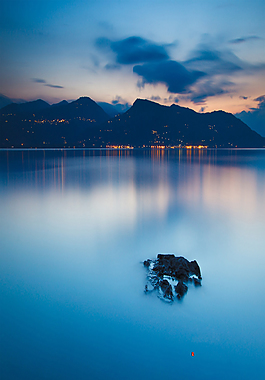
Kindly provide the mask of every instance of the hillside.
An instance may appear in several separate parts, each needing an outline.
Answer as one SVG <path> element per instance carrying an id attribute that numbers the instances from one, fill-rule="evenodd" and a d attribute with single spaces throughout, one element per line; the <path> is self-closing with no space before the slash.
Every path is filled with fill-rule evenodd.
<path id="1" fill-rule="evenodd" d="M 108 115 L 91 98 L 84 97 L 70 103 L 65 101 L 52 106 L 40 100 L 21 104 L 11 104 L 1 109 L 0 124 L 0 147 L 56 147 L 73 146 L 78 144 L 79 136 L 82 136 L 82 132 L 90 128 L 94 129 L 96 125 L 100 124 L 108 119 Z"/>
<path id="2" fill-rule="evenodd" d="M 164 106 L 147 100 L 137 99 L 127 112 L 110 119 L 100 106 L 87 96 L 70 103 L 64 102 L 51 106 L 41 100 L 20 104 L 11 104 L 1 109 L 0 124 L 0 147 L 102 147 L 118 145 L 137 147 L 146 147 L 157 146 L 174 147 L 191 145 L 196 146 L 200 145 L 219 148 L 240 147 L 265 147 L 265 139 L 251 129 L 244 123 L 233 115 L 222 111 L 216 111 L 209 113 L 198 113 L 190 109 L 176 105 Z"/>
<path id="3" fill-rule="evenodd" d="M 261 147 L 265 146 L 265 139 L 257 133 L 253 131 L 244 123 L 231 114 L 223 111 L 217 111 L 210 113 L 201 114 L 190 109 L 174 105 L 168 107 L 146 100 L 137 99 L 129 110 L 124 114 L 117 116 L 101 125 L 101 132 L 97 134 L 96 145 L 100 144 L 101 141 L 108 145 L 154 146 L 156 145 L 171 146 L 202 145 L 210 147 Z M 85 131 L 84 138 L 87 141 L 91 137 L 89 131 Z"/>

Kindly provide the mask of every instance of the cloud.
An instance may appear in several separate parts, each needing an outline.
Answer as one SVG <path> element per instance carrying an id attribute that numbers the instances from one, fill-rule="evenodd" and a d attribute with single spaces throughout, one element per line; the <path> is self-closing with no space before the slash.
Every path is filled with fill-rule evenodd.
<path id="1" fill-rule="evenodd" d="M 35 83 L 40 83 L 44 84 L 47 82 L 43 79 L 37 78 L 32 78 L 32 81 Z"/>
<path id="2" fill-rule="evenodd" d="M 161 97 L 159 96 L 151 96 L 150 100 L 157 101 L 161 100 Z"/>
<path id="3" fill-rule="evenodd" d="M 123 104 L 128 104 L 125 99 L 124 100 L 121 96 L 117 95 L 116 96 L 114 100 L 113 99 L 111 103 L 112 105 Z"/>
<path id="4" fill-rule="evenodd" d="M 97 47 L 105 49 L 109 49 L 116 54 L 116 63 L 123 64 L 133 64 L 151 62 L 165 60 L 170 59 L 166 49 L 170 45 L 163 45 L 157 44 L 143 38 L 137 36 L 133 36 L 122 40 L 112 41 L 106 38 L 97 39 L 96 44 Z"/>
<path id="5" fill-rule="evenodd" d="M 211 80 L 206 80 L 208 81 L 199 83 L 197 87 L 192 91 L 188 97 L 192 102 L 198 104 L 203 103 L 207 100 L 206 99 L 210 97 L 223 95 L 231 92 L 231 88 L 233 85 L 233 83 L 224 81 L 223 82 L 215 83 Z"/>
<path id="6" fill-rule="evenodd" d="M 50 84 L 47 83 L 46 80 L 38 78 L 32 78 L 32 81 L 35 83 L 43 84 L 43 85 L 48 87 L 60 89 L 64 88 L 63 86 Z"/>
<path id="7" fill-rule="evenodd" d="M 263 96 L 260 96 L 254 99 L 254 101 L 261 103 L 257 106 L 259 107 L 264 103 L 265 103 L 265 95 L 261 95 Z"/>
<path id="8" fill-rule="evenodd" d="M 171 95 L 167 98 L 165 98 L 162 100 L 166 103 L 170 103 L 174 102 L 172 103 L 177 103 L 179 102 L 179 98 L 174 96 L 175 95 Z"/>
<path id="9" fill-rule="evenodd" d="M 250 97 L 246 96 L 239 96 L 240 99 L 242 99 L 246 100 Z"/>
<path id="10" fill-rule="evenodd" d="M 235 88 L 235 83 L 231 82 L 230 78 L 239 75 L 254 75 L 265 70 L 265 63 L 253 64 L 242 60 L 238 57 L 229 49 L 216 48 L 216 41 L 209 41 L 209 39 L 198 45 L 196 49 L 191 52 L 187 60 L 182 62 L 171 59 L 169 52 L 170 47 L 177 44 L 160 44 L 143 38 L 138 36 L 131 36 L 131 37 L 114 41 L 107 38 L 101 38 L 96 40 L 96 45 L 106 53 L 112 53 L 110 62 L 105 65 L 105 70 L 115 70 L 119 69 L 124 65 L 133 65 L 132 71 L 138 76 L 137 85 L 139 89 L 144 88 L 146 84 L 154 85 L 161 84 L 165 85 L 169 93 L 174 94 L 185 95 L 185 99 L 189 99 L 195 103 L 204 103 L 207 98 L 224 94 L 231 93 Z M 230 43 L 239 43 L 262 38 L 253 35 L 234 40 Z M 165 98 L 164 102 L 171 101 L 178 102 L 179 95 L 176 99 Z M 247 97 L 242 97 L 242 99 L 247 99 Z M 155 98 L 152 100 L 160 100 Z"/>
<path id="11" fill-rule="evenodd" d="M 50 84 L 45 84 L 45 86 L 53 88 L 60 89 L 65 88 L 63 86 Z"/>
<path id="12" fill-rule="evenodd" d="M 194 53 L 194 57 L 187 61 L 185 62 L 188 63 L 202 61 L 219 61 L 220 59 L 220 53 L 217 51 L 211 50 L 206 47 L 207 48 L 205 48 L 201 50 L 196 50 Z"/>
<path id="13" fill-rule="evenodd" d="M 243 63 L 238 57 L 228 50 L 224 51 L 219 51 L 209 46 L 202 45 L 196 50 L 192 52 L 192 57 L 184 63 L 186 67 L 199 69 L 205 71 L 209 75 L 231 75 L 235 73 L 243 70 Z"/>
<path id="14" fill-rule="evenodd" d="M 121 68 L 121 66 L 117 64 L 106 64 L 105 67 L 106 70 L 120 70 Z"/>
<path id="15" fill-rule="evenodd" d="M 158 96 L 151 96 L 149 99 L 153 101 L 158 101 L 162 100 L 165 103 L 178 103 L 179 101 L 180 100 L 176 97 L 172 95 L 171 94 L 168 98 L 164 98 L 162 99 L 161 97 L 157 95 Z"/>
<path id="16" fill-rule="evenodd" d="M 141 65 L 137 65 L 133 67 L 133 72 L 142 77 L 142 81 L 138 84 L 142 86 L 143 88 L 145 84 L 155 84 L 162 83 L 166 85 L 169 92 L 174 93 L 183 93 L 187 91 L 190 85 L 194 84 L 198 79 L 205 75 L 205 73 L 198 71 L 189 71 L 182 65 L 176 61 L 169 60 L 160 62 L 152 63 L 148 63 Z"/>
<path id="17" fill-rule="evenodd" d="M 191 58 L 183 63 L 187 68 L 200 70 L 206 72 L 208 76 L 212 76 L 219 75 L 227 76 L 234 75 L 238 73 L 243 73 L 248 75 L 252 75 L 265 70 L 265 63 L 254 64 L 244 61 L 239 58 L 231 51 L 227 49 L 225 50 L 216 50 L 216 48 L 211 46 L 212 45 L 201 44 L 197 49 L 192 52 Z"/>
<path id="18" fill-rule="evenodd" d="M 234 39 L 229 41 L 231 44 L 239 44 L 247 42 L 253 40 L 259 40 L 263 39 L 259 37 L 254 35 L 254 36 L 241 37 L 241 38 Z"/>
<path id="19" fill-rule="evenodd" d="M 204 111 L 206 107 L 201 107 L 199 111 L 200 113 L 204 112 Z"/>

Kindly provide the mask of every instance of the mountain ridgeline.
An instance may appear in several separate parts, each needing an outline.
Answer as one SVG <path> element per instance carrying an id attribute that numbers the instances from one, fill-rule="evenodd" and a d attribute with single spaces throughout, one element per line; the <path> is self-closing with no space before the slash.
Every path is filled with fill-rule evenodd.
<path id="1" fill-rule="evenodd" d="M 146 100 L 137 99 L 128 111 L 113 118 L 109 117 L 98 104 L 88 97 L 83 97 L 70 103 L 64 101 L 51 106 L 47 103 L 41 100 L 19 104 L 12 103 L 0 110 L 0 148 L 50 148 L 73 147 L 102 148 L 111 146 L 150 147 L 159 146 L 172 147 L 197 146 L 201 145 L 214 148 L 247 147 L 265 147 L 265 139 L 251 129 L 244 123 L 231 114 L 223 111 L 216 111 L 209 113 L 198 113 L 188 108 L 181 107 L 177 105 L 165 106 Z"/>

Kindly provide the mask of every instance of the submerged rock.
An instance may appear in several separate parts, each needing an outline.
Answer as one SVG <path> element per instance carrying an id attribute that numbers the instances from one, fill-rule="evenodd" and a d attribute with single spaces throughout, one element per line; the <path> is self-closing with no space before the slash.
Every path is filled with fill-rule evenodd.
<path id="1" fill-rule="evenodd" d="M 144 261 L 144 265 L 148 271 L 147 280 L 153 287 L 153 289 L 158 289 L 161 299 L 173 301 L 176 296 L 179 300 L 187 293 L 188 289 L 187 284 L 193 282 L 195 286 L 201 286 L 201 282 L 202 278 L 200 268 L 196 260 L 190 262 L 183 257 L 177 257 L 173 254 L 158 254 L 155 260 L 148 259 Z M 144 288 L 147 289 L 147 284 Z"/>

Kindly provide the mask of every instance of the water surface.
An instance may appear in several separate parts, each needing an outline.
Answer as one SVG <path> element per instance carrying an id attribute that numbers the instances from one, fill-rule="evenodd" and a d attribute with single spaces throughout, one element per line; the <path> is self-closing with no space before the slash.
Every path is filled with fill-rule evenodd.
<path id="1" fill-rule="evenodd" d="M 264 150 L 152 151 L 104 151 L 76 150 L 16 151 L 0 151 L 0 378 L 4 380 L 67 379 L 124 380 L 168 377 L 172 379 L 259 379 L 264 375 L 264 326 L 265 206 L 265 154 Z M 190 287 L 183 301 L 170 304 L 161 301 L 154 293 L 147 295 L 143 292 L 146 273 L 140 261 L 155 257 L 159 252 L 180 254 L 190 260 L 196 259 L 201 267 L 203 279 L 201 288 Z"/>

